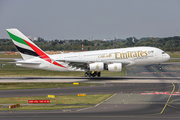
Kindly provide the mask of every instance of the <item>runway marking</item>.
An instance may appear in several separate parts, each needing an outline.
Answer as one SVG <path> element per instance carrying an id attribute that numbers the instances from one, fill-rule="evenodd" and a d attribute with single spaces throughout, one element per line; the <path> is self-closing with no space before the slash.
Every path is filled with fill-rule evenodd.
<path id="1" fill-rule="evenodd" d="M 127 90 L 140 90 L 149 89 L 153 89 L 166 88 L 172 87 L 173 85 L 169 86 L 163 87 L 149 88 L 140 88 L 128 89 L 124 89 Z M 150 91 L 153 92 L 155 91 Z M 172 82 L 171 81 L 171 83 L 172 83 Z M 157 92 L 158 92 L 158 91 L 157 90 Z"/>
<path id="2" fill-rule="evenodd" d="M 176 101 L 180 99 L 180 98 L 174 100 L 170 102 L 169 103 L 169 104 Z"/>
<path id="3" fill-rule="evenodd" d="M 173 94 L 173 93 L 175 89 L 175 86 L 172 82 L 173 86 L 173 91 L 172 89 L 171 93 L 165 105 L 162 110 L 159 114 L 162 114 L 164 111 L 169 102 L 170 99 L 172 95 L 171 94 Z"/>
<path id="4" fill-rule="evenodd" d="M 159 72 L 151 66 L 152 70 L 153 69 L 158 73 L 164 77 L 166 77 L 166 76 Z"/>
<path id="5" fill-rule="evenodd" d="M 168 106 L 173 108 L 180 109 L 180 107 L 176 107 L 168 104 Z"/>
<path id="6" fill-rule="evenodd" d="M 176 101 L 180 100 L 180 98 L 179 98 L 174 100 L 170 102 L 169 102 L 168 106 L 173 108 L 180 109 L 180 107 L 176 107 L 169 104 L 172 103 Z"/>
<path id="7" fill-rule="evenodd" d="M 168 105 L 168 106 L 171 106 L 171 105 L 169 105 L 169 101 L 175 89 L 175 86 L 172 81 L 172 85 L 173 85 L 173 90 L 171 91 L 171 93 L 165 105 L 160 113 L 157 114 L 162 114 L 164 111 L 166 107 Z M 156 70 L 156 69 L 153 68 L 153 66 L 151 66 L 153 70 L 154 69 L 156 72 L 163 76 L 163 77 L 167 77 L 166 76 Z M 174 102 L 172 101 L 172 102 Z M 171 103 L 171 102 L 170 103 Z M 173 106 L 172 107 L 173 107 Z"/>
<path id="8" fill-rule="evenodd" d="M 96 105 L 94 106 L 96 107 L 105 101 L 109 100 L 110 99 L 116 95 L 118 93 L 115 93 L 115 94 L 103 101 Z"/>
<path id="9" fill-rule="evenodd" d="M 105 100 L 97 104 L 93 107 L 84 108 L 76 110 L 76 111 L 80 111 L 88 109 L 94 108 L 98 106 L 105 101 L 109 100 L 111 98 L 117 94 L 116 92 L 115 94 L 114 94 Z"/>
<path id="10" fill-rule="evenodd" d="M 128 116 L 124 115 L 120 116 L 122 115 L 116 116 L 60 116 L 56 115 L 52 116 L 43 116 L 39 115 L 39 117 L 36 113 L 36 116 L 33 118 L 57 118 L 61 117 L 66 118 L 72 117 L 72 118 L 76 117 L 76 118 L 80 117 L 78 118 L 96 118 L 94 117 L 101 118 L 107 117 L 110 118 L 142 118 L 140 119 L 147 118 L 145 119 L 150 118 L 154 119 L 152 118 L 156 119 L 155 118 L 157 119 L 158 117 L 159 119 L 164 118 L 162 119 L 169 118 L 180 118 L 180 117 L 174 117 L 172 116 L 168 117 L 170 116 L 164 117 L 165 116 L 159 117 L 161 116 L 154 116 L 156 117 L 152 116 L 147 116 L 149 117 L 138 115 L 132 115 L 129 116 L 127 115 Z M 22 116 L 24 115 L 18 116 L 10 115 L 12 116 L 0 116 L 0 118 L 24 118 L 33 117 L 31 115 L 27 116 Z"/>

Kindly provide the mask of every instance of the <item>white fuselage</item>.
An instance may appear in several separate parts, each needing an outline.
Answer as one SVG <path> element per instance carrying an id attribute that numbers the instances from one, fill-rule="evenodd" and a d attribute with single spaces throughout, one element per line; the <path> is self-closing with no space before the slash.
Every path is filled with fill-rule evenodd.
<path id="1" fill-rule="evenodd" d="M 59 54 L 53 55 L 49 55 L 52 61 L 61 61 L 57 63 L 59 63 L 67 68 L 60 67 L 50 63 L 38 57 L 37 57 L 27 60 L 27 62 L 37 62 L 42 64 L 35 65 L 21 64 L 17 64 L 17 65 L 25 67 L 29 67 L 32 68 L 49 70 L 58 71 L 85 71 L 84 69 L 80 69 L 72 68 L 74 67 L 67 65 L 70 63 L 68 62 L 64 62 L 60 60 L 69 61 L 79 61 L 96 62 L 100 62 L 109 63 L 107 62 L 116 63 L 128 63 L 128 64 L 123 66 L 123 67 L 135 65 L 149 64 L 160 63 L 164 62 L 170 59 L 170 56 L 166 53 L 160 49 L 153 47 L 131 47 L 129 48 L 110 49 L 106 50 L 88 51 L 86 51 L 73 53 Z"/>

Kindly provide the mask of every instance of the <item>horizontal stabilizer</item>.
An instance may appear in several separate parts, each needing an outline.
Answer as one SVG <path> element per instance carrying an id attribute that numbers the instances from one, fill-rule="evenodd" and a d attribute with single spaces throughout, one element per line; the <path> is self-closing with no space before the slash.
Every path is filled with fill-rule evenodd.
<path id="1" fill-rule="evenodd" d="M 22 62 L 18 61 L 20 62 L 15 62 L 13 63 L 20 64 L 27 64 L 38 65 L 42 63 L 34 62 L 26 62 L 20 61 Z"/>
<path id="2" fill-rule="evenodd" d="M 67 62 L 80 63 L 86 63 L 90 61 L 84 60 L 57 60 L 55 61 L 62 62 Z M 91 60 L 91 62 L 92 62 L 92 61 Z M 94 62 L 94 61 L 93 60 L 93 62 Z"/>

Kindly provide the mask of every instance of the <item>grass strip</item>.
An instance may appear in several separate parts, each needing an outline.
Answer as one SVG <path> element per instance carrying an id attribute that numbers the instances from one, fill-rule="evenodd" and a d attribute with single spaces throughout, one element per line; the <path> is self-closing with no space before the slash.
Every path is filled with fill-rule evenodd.
<path id="1" fill-rule="evenodd" d="M 13 69 L 11 68 L 6 69 L 8 68 L 4 69 L 0 69 L 0 76 L 6 76 L 11 77 L 18 76 L 16 77 L 31 76 L 67 76 L 71 77 L 75 76 L 79 77 L 77 76 L 82 76 L 80 77 L 84 76 L 84 72 L 75 72 L 77 71 L 71 72 L 62 72 L 54 71 L 38 70 L 34 69 L 28 70 L 26 68 L 16 69 L 16 71 L 14 67 Z M 126 74 L 126 68 L 122 68 L 124 69 L 120 72 L 115 72 L 103 71 L 101 72 L 101 76 L 125 76 Z"/>
<path id="2" fill-rule="evenodd" d="M 57 96 L 54 98 L 47 98 L 47 96 L 39 96 L 23 97 L 5 97 L 0 99 L 0 104 L 18 104 L 16 103 L 24 104 L 28 104 L 28 100 L 45 100 L 49 99 L 50 101 L 49 105 L 50 104 L 77 104 L 75 105 L 80 104 L 97 104 L 102 101 L 111 96 L 113 94 L 97 94 L 93 95 L 87 95 L 84 97 L 79 97 L 76 95 L 65 95 Z"/>
<path id="3" fill-rule="evenodd" d="M 22 58 L 20 54 L 13 54 L 15 55 L 7 54 L 0 54 L 0 58 Z"/>
<path id="4" fill-rule="evenodd" d="M 15 108 L 11 109 L 7 108 L 0 108 L 0 110 L 12 110 L 10 111 L 15 110 L 51 110 L 64 109 L 68 109 L 79 108 L 90 107 L 94 107 L 92 106 L 87 106 L 89 105 L 85 106 L 80 105 L 78 106 L 48 106 L 44 105 L 46 106 L 22 106 Z"/>
<path id="5" fill-rule="evenodd" d="M 167 61 L 165 62 L 180 62 L 180 59 L 171 59 Z"/>
<path id="6" fill-rule="evenodd" d="M 69 87 L 84 86 L 97 85 L 99 84 L 87 83 L 79 83 L 79 85 L 73 85 L 73 83 L 0 83 L 0 90 L 7 90 L 22 89 L 33 89 L 48 88 L 54 88 Z"/>
<path id="7" fill-rule="evenodd" d="M 178 51 L 176 52 L 167 52 L 170 56 L 172 58 L 180 58 L 180 52 Z"/>
<path id="8" fill-rule="evenodd" d="M 97 104 L 103 101 L 112 96 L 112 94 L 97 94 L 93 95 L 86 95 L 86 97 L 79 97 L 76 95 L 68 95 L 56 96 L 56 98 L 52 99 L 46 97 L 48 96 L 44 96 L 26 97 L 11 97 L 1 98 L 0 100 L 0 104 L 14 104 L 18 103 L 23 104 L 28 104 L 28 100 L 37 100 L 50 99 L 50 103 L 48 104 L 72 104 L 72 106 L 66 105 L 68 106 L 62 105 L 53 105 L 47 106 L 49 105 L 42 106 L 38 106 L 38 104 L 35 105 L 37 106 L 21 106 L 18 108 L 10 109 L 13 110 L 43 110 L 60 109 L 76 108 L 83 107 L 92 107 L 91 103 L 92 104 Z M 9 110 L 9 109 L 1 107 L 0 110 Z M 88 105 L 83 105 L 86 104 Z"/>

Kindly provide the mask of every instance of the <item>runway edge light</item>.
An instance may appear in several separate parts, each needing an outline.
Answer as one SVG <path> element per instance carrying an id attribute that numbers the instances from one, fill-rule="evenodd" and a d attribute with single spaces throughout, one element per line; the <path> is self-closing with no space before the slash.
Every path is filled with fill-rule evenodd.
<path id="1" fill-rule="evenodd" d="M 49 95 L 46 97 L 51 98 L 55 98 L 55 95 Z"/>
<path id="2" fill-rule="evenodd" d="M 73 85 L 79 85 L 79 83 L 73 83 Z"/>
<path id="3" fill-rule="evenodd" d="M 87 95 L 85 94 L 78 94 L 78 96 L 85 97 Z"/>

